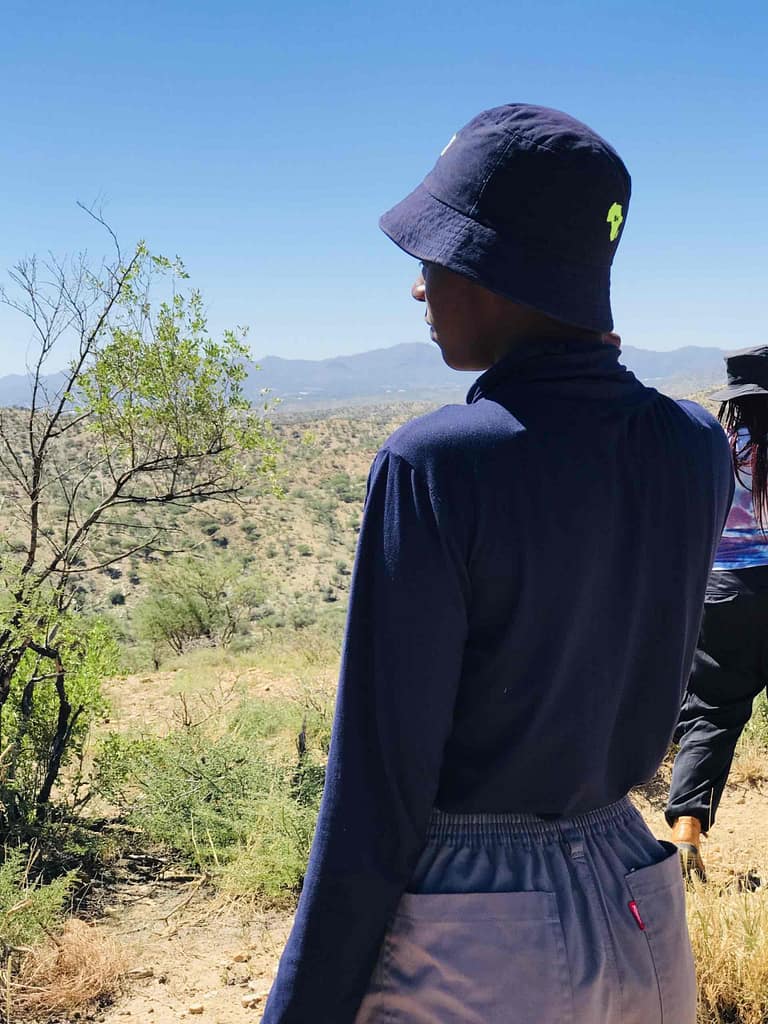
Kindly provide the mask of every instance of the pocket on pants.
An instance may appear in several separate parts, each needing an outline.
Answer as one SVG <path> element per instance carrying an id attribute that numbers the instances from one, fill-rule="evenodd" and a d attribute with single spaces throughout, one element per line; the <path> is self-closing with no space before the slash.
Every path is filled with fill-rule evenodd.
<path id="1" fill-rule="evenodd" d="M 697 1001 L 695 971 L 685 913 L 685 893 L 677 848 L 673 844 L 663 842 L 667 855 L 661 862 L 633 871 L 625 877 L 648 944 L 658 985 L 662 1021 L 666 1024 L 695 1024 Z"/>
<path id="2" fill-rule="evenodd" d="M 379 963 L 355 1024 L 546 1024 L 572 1024 L 572 998 L 564 941 L 555 895 L 546 891 L 478 894 L 404 894 L 381 951 Z"/>

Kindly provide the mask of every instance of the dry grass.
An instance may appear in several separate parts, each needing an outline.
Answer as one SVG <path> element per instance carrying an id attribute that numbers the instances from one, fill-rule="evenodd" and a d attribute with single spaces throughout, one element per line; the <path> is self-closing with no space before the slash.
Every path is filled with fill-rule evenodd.
<path id="1" fill-rule="evenodd" d="M 33 949 L 24 956 L 12 985 L 12 1010 L 14 1019 L 35 1018 L 44 1020 L 53 1017 L 67 1020 L 91 1006 L 110 1000 L 119 991 L 126 967 L 125 954 L 120 944 L 103 930 L 71 918 L 60 935 Z"/>
<path id="2" fill-rule="evenodd" d="M 752 733 L 745 733 L 739 743 L 730 776 L 732 782 L 755 786 L 768 780 L 768 754 L 763 738 Z"/>
<path id="3" fill-rule="evenodd" d="M 750 892 L 736 884 L 726 887 L 693 883 L 688 892 L 688 920 L 697 966 L 699 997 L 698 1023 L 705 1024 L 765 1024 L 768 1020 L 768 889 Z"/>

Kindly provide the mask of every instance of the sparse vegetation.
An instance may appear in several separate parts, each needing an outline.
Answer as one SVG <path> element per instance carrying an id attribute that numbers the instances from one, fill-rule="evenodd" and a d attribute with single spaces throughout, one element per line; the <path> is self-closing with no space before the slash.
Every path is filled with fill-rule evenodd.
<path id="1" fill-rule="evenodd" d="M 163 514 L 166 507 L 190 509 L 212 499 L 237 499 L 243 488 L 241 454 L 251 455 L 253 472 L 270 475 L 274 467 L 274 444 L 266 427 L 243 396 L 245 345 L 241 333 L 227 331 L 219 342 L 208 336 L 201 295 L 178 286 L 187 276 L 181 263 L 151 254 L 141 242 L 125 259 L 116 241 L 113 259 L 93 268 L 84 256 L 71 261 L 24 259 L 10 272 L 15 291 L 0 293 L 0 299 L 27 319 L 39 344 L 32 370 L 32 396 L 29 410 L 0 413 L 0 492 L 10 533 L 0 545 L 0 750 L 9 749 L 9 767 L 0 781 L 0 835 L 25 837 L 52 815 L 54 787 L 93 715 L 90 704 L 78 696 L 79 666 L 92 649 L 75 613 L 89 590 L 78 581 L 101 570 L 114 580 L 116 563 L 140 551 L 149 556 L 164 545 L 170 527 Z M 74 340 L 76 355 L 53 392 L 46 385 L 44 370 L 64 339 Z M 126 603 L 124 591 L 113 589 L 107 600 L 113 609 Z M 165 301 L 156 298 L 163 277 L 175 280 Z M 24 788 L 31 778 L 37 787 L 33 795 Z"/>
<path id="2" fill-rule="evenodd" d="M 223 713 L 219 699 L 182 700 L 180 724 L 165 736 L 128 736 L 111 733 L 104 741 L 97 758 L 96 788 L 144 835 L 148 844 L 176 854 L 227 890 L 275 906 L 291 905 L 303 877 L 324 779 L 323 763 L 327 749 L 329 712 L 321 705 L 300 702 L 243 700 L 232 712 Z"/>
<path id="3" fill-rule="evenodd" d="M 41 941 L 57 926 L 61 924 L 68 906 L 70 892 L 74 883 L 73 874 L 65 874 L 47 884 L 41 881 L 37 872 L 34 855 L 21 850 L 6 847 L 0 865 L 0 952 L 4 961 L 9 956 Z"/>
<path id="4" fill-rule="evenodd" d="M 726 887 L 693 883 L 688 892 L 688 911 L 689 925 L 697 967 L 699 998 L 698 1024 L 764 1024 L 768 1018 L 768 892 L 762 889 L 753 892 L 736 884 Z"/>

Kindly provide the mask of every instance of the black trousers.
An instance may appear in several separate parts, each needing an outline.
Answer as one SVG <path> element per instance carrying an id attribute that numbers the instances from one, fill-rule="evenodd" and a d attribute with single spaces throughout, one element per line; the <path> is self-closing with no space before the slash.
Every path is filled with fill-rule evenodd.
<path id="1" fill-rule="evenodd" d="M 737 742 L 752 713 L 753 699 L 768 685 L 768 565 L 726 573 L 713 573 L 708 590 L 701 631 L 686 695 L 675 734 L 680 747 L 675 760 L 666 817 L 670 824 L 681 815 L 698 817 L 705 831 L 713 825 L 731 765 Z"/>

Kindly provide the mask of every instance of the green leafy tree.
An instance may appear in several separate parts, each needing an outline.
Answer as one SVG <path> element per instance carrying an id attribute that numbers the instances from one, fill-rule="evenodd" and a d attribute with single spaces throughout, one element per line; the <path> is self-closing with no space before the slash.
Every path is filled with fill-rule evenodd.
<path id="1" fill-rule="evenodd" d="M 175 654 L 181 654 L 190 642 L 204 638 L 214 645 L 227 646 L 241 626 L 265 600 L 264 582 L 256 575 L 243 576 L 242 566 L 231 559 L 221 558 L 214 560 L 189 557 L 182 560 L 170 560 L 155 572 L 150 595 L 140 607 L 136 618 L 138 632 L 154 646 L 167 645 Z"/>
<path id="2" fill-rule="evenodd" d="M 115 246 L 113 257 L 94 267 L 84 255 L 73 259 L 21 260 L 11 272 L 12 290 L 0 292 L 0 299 L 27 319 L 37 346 L 29 371 L 30 407 L 0 412 L 0 498 L 11 526 L 0 542 L 0 834 L 31 820 L 45 821 L 59 774 L 99 705 L 97 689 L 80 686 L 79 659 L 89 661 L 94 635 L 76 625 L 77 597 L 83 577 L 136 554 L 166 548 L 178 525 L 169 513 L 212 499 L 238 501 L 247 481 L 243 455 L 248 454 L 248 482 L 257 471 L 273 479 L 276 445 L 262 411 L 253 408 L 243 392 L 248 352 L 244 330 L 225 331 L 218 341 L 208 333 L 201 294 L 186 285 L 187 275 L 181 262 L 152 254 L 143 242 L 125 256 L 104 220 L 94 215 L 110 234 Z M 63 376 L 49 375 L 50 361 L 65 347 L 76 354 Z"/>

